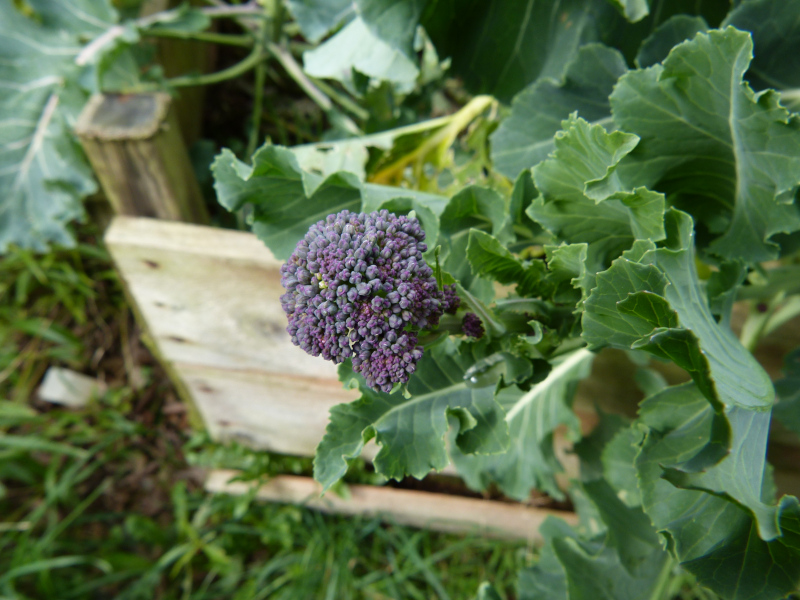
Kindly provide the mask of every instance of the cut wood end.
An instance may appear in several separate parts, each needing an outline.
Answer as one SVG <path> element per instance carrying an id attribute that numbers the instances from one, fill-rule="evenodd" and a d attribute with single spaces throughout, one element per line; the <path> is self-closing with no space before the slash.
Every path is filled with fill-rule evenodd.
<path id="1" fill-rule="evenodd" d="M 167 93 L 129 94 L 98 94 L 91 97 L 78 118 L 75 129 L 79 137 L 108 141 L 119 140 L 146 139 L 153 137 L 163 126 L 169 110 L 171 99 Z"/>

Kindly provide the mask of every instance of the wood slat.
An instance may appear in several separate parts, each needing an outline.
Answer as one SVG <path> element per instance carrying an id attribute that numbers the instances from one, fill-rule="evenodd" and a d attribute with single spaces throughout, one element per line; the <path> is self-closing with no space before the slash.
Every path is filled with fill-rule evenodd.
<path id="1" fill-rule="evenodd" d="M 361 485 L 348 485 L 349 498 L 345 499 L 330 492 L 320 498 L 320 484 L 307 477 L 280 475 L 257 487 L 256 498 L 265 501 L 298 504 L 328 513 L 348 515 L 376 515 L 398 524 L 449 532 L 464 533 L 472 532 L 500 538 L 524 540 L 536 544 L 543 543 L 538 529 L 547 517 L 559 517 L 574 525 L 578 523 L 575 513 L 538 508 L 519 504 L 392 488 Z M 208 492 L 241 495 L 248 493 L 255 484 L 250 482 L 229 482 L 238 472 L 227 470 L 210 471 L 204 486 Z"/>

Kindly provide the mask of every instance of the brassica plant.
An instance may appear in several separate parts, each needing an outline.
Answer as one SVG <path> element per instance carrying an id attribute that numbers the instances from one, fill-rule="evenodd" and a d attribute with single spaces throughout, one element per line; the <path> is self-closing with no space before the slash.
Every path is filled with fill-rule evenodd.
<path id="1" fill-rule="evenodd" d="M 553 518 L 541 530 L 547 541 L 538 563 L 520 576 L 520 598 L 667 598 L 673 594 L 671 574 L 683 569 L 724 599 L 779 599 L 800 590 L 800 506 L 793 496 L 778 497 L 767 455 L 772 418 L 800 435 L 800 351 L 788 354 L 783 379 L 773 382 L 752 354 L 760 339 L 800 314 L 800 116 L 800 0 L 276 0 L 175 9 L 142 17 L 115 9 L 110 0 L 0 0 L 0 253 L 12 244 L 38 249 L 71 242 L 69 222 L 83 215 L 81 202 L 96 186 L 71 130 L 86 98 L 96 92 L 133 93 L 215 83 L 254 71 L 253 124 L 245 160 L 224 149 L 213 166 L 218 201 L 241 217 L 286 265 L 283 272 L 288 331 L 298 347 L 337 363 L 343 384 L 361 390 L 360 400 L 334 408 L 315 460 L 315 477 L 329 490 L 372 438 L 378 443 L 375 470 L 389 478 L 422 477 L 453 462 L 469 487 L 496 486 L 510 498 L 525 500 L 533 488 L 572 502 L 583 522 L 576 531 Z M 324 142 L 291 148 L 258 143 L 268 61 L 318 105 L 332 129 Z M 573 404 L 576 386 L 611 348 L 631 359 L 615 376 L 636 379 L 644 397 L 629 415 L 601 413 L 600 423 L 585 436 Z M 240 62 L 217 73 L 166 78 L 136 51 L 142 39 L 160 36 L 247 47 Z M 556 430 L 565 430 L 581 463 L 579 477 L 566 488 L 554 444 Z M 464 105 L 454 114 L 414 123 L 424 109 L 451 105 L 454 98 Z M 242 33 L 206 31 L 219 18 L 232 19 Z M 741 330 L 732 325 L 737 300 L 749 311 Z M 663 379 L 664 364 L 682 372 L 682 382 Z M 444 74 L 459 78 L 459 85 L 442 86 Z"/>
<path id="2" fill-rule="evenodd" d="M 520 599 L 606 598 L 615 600 L 670 597 L 670 575 L 681 567 L 724 599 L 780 599 L 800 590 L 800 502 L 793 496 L 778 497 L 766 456 L 772 415 L 800 434 L 799 354 L 787 356 L 786 378 L 774 384 L 751 353 L 760 337 L 799 313 L 800 117 L 795 113 L 800 75 L 795 51 L 800 43 L 800 2 L 771 0 L 686 3 L 641 1 L 508 3 L 396 2 L 375 13 L 376 2 L 344 3 L 331 22 L 347 24 L 325 43 L 334 50 L 351 38 L 394 49 L 395 66 L 413 62 L 413 34 L 418 23 L 471 90 L 513 100 L 491 136 L 490 174 L 450 178 L 451 195 L 433 194 L 445 151 L 461 129 L 435 137 L 466 113 L 436 126 L 407 161 L 391 154 L 392 134 L 327 143 L 322 167 L 312 148 L 261 147 L 249 166 L 225 150 L 214 165 L 219 202 L 232 211 L 250 205 L 253 230 L 288 265 L 283 272 L 290 334 L 302 349 L 338 363 L 342 383 L 361 389 L 360 400 L 335 407 L 315 460 L 315 476 L 328 490 L 371 438 L 378 442 L 375 470 L 389 478 L 420 477 L 453 461 L 469 485 L 479 490 L 494 483 L 508 496 L 525 500 L 533 488 L 571 499 L 584 523 L 577 531 L 554 519 L 541 529 L 547 541 L 538 563 L 520 576 Z M 605 413 L 593 432 L 583 438 L 572 404 L 576 383 L 588 375 L 594 356 L 608 348 L 625 351 L 635 364 L 643 396 L 635 420 Z M 336 76 L 352 84 L 365 75 L 403 85 L 407 71 L 382 72 L 378 55 L 321 51 L 306 56 L 306 67 L 320 76 Z M 553 447 L 554 431 L 565 426 L 581 461 L 580 479 L 564 491 L 555 477 L 562 470 Z M 304 21 L 315 2 L 293 2 L 300 24 L 323 36 L 328 29 L 318 20 Z M 451 321 L 440 320 L 445 286 L 453 286 L 461 304 Z M 670 386 L 651 366 L 670 363 L 681 367 L 685 382 Z M 745 298 L 751 310 L 739 337 L 731 326 L 734 303 Z M 470 105 L 493 128 L 495 101 L 479 95 Z M 446 35 L 446 17 L 464 26 L 462 37 Z M 493 39 L 492 48 L 464 49 L 479 39 Z M 404 309 L 413 286 L 419 308 Z"/>

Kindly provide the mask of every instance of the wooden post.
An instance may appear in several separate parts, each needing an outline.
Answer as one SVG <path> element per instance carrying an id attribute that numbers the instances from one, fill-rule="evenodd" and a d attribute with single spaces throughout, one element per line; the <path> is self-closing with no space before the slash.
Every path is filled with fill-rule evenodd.
<path id="1" fill-rule="evenodd" d="M 207 73 L 213 70 L 217 54 L 215 45 L 191 40 L 164 38 L 155 38 L 156 62 L 162 67 L 165 78 L 170 78 L 195 73 Z M 202 137 L 202 117 L 206 94 L 206 86 L 193 86 L 179 89 L 173 99 L 173 108 L 185 142 L 189 148 Z M 180 6 L 184 0 L 144 0 L 141 5 L 139 16 L 144 17 Z M 206 5 L 205 0 L 189 0 L 188 4 L 193 7 Z M 216 31 L 216 25 L 213 21 L 209 31 Z"/>
<path id="2" fill-rule="evenodd" d="M 193 170 L 171 106 L 172 101 L 169 95 L 161 93 L 130 95 L 96 95 L 91 98 L 79 117 L 76 127 L 76 132 L 112 207 L 117 214 L 201 223 L 207 223 L 209 219 L 200 188 Z"/>

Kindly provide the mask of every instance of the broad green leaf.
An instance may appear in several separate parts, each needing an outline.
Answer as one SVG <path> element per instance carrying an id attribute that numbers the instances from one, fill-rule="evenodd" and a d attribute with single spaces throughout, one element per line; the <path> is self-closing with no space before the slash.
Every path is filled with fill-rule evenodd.
<path id="1" fill-rule="evenodd" d="M 555 139 L 556 151 L 547 159 L 533 169 L 534 181 L 541 194 L 528 209 L 529 216 L 553 233 L 557 239 L 569 243 L 588 243 L 586 269 L 593 274 L 605 268 L 637 239 L 659 240 L 664 237 L 663 224 L 664 198 L 643 188 L 629 190 L 615 170 L 621 159 L 633 150 L 639 139 L 635 136 L 620 132 L 608 133 L 599 125 L 591 125 L 584 120 L 573 116 L 564 123 L 566 130 L 557 134 Z"/>
<path id="2" fill-rule="evenodd" d="M 604 447 L 621 431 L 625 429 L 627 421 L 621 416 L 600 411 L 598 424 L 590 432 L 574 445 L 574 451 L 580 459 L 580 481 L 585 482 L 606 478 L 605 467 L 601 459 Z"/>
<path id="3" fill-rule="evenodd" d="M 493 236 L 477 229 L 470 229 L 469 234 L 469 239 L 467 247 L 467 258 L 472 268 L 473 274 L 489 278 L 505 285 L 516 284 L 516 292 L 522 296 L 532 295 L 545 273 L 546 269 L 543 260 L 522 261 L 513 255 Z"/>
<path id="4" fill-rule="evenodd" d="M 797 110 L 800 103 L 800 27 L 798 20 L 800 13 L 800 0 L 746 0 L 732 10 L 722 25 L 731 25 L 739 29 L 751 32 L 755 49 L 755 56 L 746 75 L 748 80 L 756 90 L 771 88 L 786 92 L 782 99 Z"/>
<path id="5" fill-rule="evenodd" d="M 568 600 L 637 600 L 648 597 L 658 590 L 659 576 L 670 558 L 659 546 L 654 546 L 649 554 L 640 559 L 641 567 L 635 574 L 627 571 L 617 552 L 600 542 L 584 542 L 571 538 L 562 539 L 558 538 L 554 540 L 555 553 L 567 573 Z"/>
<path id="6" fill-rule="evenodd" d="M 737 293 L 747 274 L 745 267 L 741 263 L 733 262 L 725 262 L 719 265 L 719 269 L 712 272 L 706 284 L 706 291 L 710 309 L 714 317 L 718 319 L 720 324 L 726 327 L 730 327 L 734 304 L 737 298 Z"/>
<path id="7" fill-rule="evenodd" d="M 355 0 L 356 9 L 361 18 L 377 37 L 410 57 L 413 52 L 413 45 L 420 17 L 428 0 Z"/>
<path id="8" fill-rule="evenodd" d="M 583 243 L 555 246 L 545 246 L 548 270 L 545 280 L 546 285 L 550 288 L 546 295 L 556 303 L 577 304 L 576 313 L 580 308 L 579 303 L 585 295 L 580 290 L 588 290 L 593 284 L 594 279 L 592 274 L 588 274 L 586 270 L 586 261 L 588 253 L 588 245 Z"/>
<path id="9" fill-rule="evenodd" d="M 148 20 L 148 23 L 141 29 L 146 30 L 152 30 L 167 29 L 175 31 L 188 32 L 199 32 L 208 29 L 211 24 L 211 19 L 207 14 L 186 4 L 182 4 L 177 8 L 152 15 Z"/>
<path id="10" fill-rule="evenodd" d="M 635 59 L 636 65 L 641 68 L 645 68 L 661 62 L 667 57 L 672 48 L 681 43 L 694 37 L 697 33 L 707 31 L 709 26 L 702 17 L 680 14 L 674 16 L 662 24 L 643 42 Z"/>
<path id="11" fill-rule="evenodd" d="M 513 239 L 508 211 L 508 200 L 493 190 L 476 186 L 469 186 L 453 196 L 440 216 L 443 252 L 443 268 L 455 278 L 466 289 L 483 302 L 489 302 L 495 296 L 490 280 L 473 275 L 470 264 L 466 259 L 470 230 L 474 229 L 488 232 L 498 240 L 500 244 L 506 244 Z"/>
<path id="12" fill-rule="evenodd" d="M 655 249 L 640 243 L 614 263 L 610 269 L 598 275 L 597 286 L 586 301 L 583 320 L 584 338 L 593 346 L 642 349 L 671 360 L 687 370 L 708 401 L 715 417 L 704 434 L 706 443 L 696 455 L 685 454 L 677 465 L 663 464 L 671 481 L 682 486 L 700 487 L 732 498 L 755 513 L 762 537 L 769 540 L 780 534 L 775 527 L 774 508 L 761 503 L 761 486 L 764 475 L 764 457 L 769 418 L 774 392 L 767 374 L 727 327 L 718 324 L 711 312 L 696 273 L 693 249 L 693 230 L 690 216 L 671 209 L 666 215 L 668 237 L 664 248 Z"/>
<path id="13" fill-rule="evenodd" d="M 608 126 L 612 126 L 610 105 L 608 98 L 618 78 L 627 71 L 625 60 L 618 51 L 600 44 L 588 44 L 579 50 L 560 78 L 541 78 L 515 96 L 509 117 L 505 119 L 491 136 L 492 150 L 491 154 L 495 169 L 509 178 L 515 178 L 521 171 L 529 169 L 547 157 L 554 149 L 553 136 L 562 128 L 562 121 L 574 112 L 589 122 L 597 122 Z"/>
<path id="14" fill-rule="evenodd" d="M 601 459 L 603 476 L 615 490 L 618 498 L 628 506 L 633 507 L 642 506 L 641 498 L 638 486 L 635 462 L 642 436 L 642 432 L 633 426 L 628 426 L 618 431 L 601 450 Z"/>
<path id="15" fill-rule="evenodd" d="M 518 595 L 521 600 L 568 600 L 566 575 L 553 546 L 554 540 L 577 539 L 577 533 L 566 523 L 560 519 L 548 515 L 539 530 L 545 542 L 540 552 L 538 561 L 532 566 L 520 572 L 518 587 Z"/>
<path id="16" fill-rule="evenodd" d="M 670 352 L 668 346 L 672 340 L 685 339 L 688 343 L 698 343 L 704 356 L 693 375 L 701 388 L 727 405 L 762 410 L 771 405 L 773 393 L 768 377 L 749 352 L 741 346 L 729 328 L 717 325 L 696 273 L 693 248 L 693 231 L 691 217 L 672 209 L 666 213 L 669 235 L 666 247 L 657 249 L 651 243 L 639 242 L 597 277 L 597 286 L 586 301 L 583 337 L 594 347 L 610 346 L 627 349 L 635 347 L 653 352 Z M 694 364 L 693 351 L 687 346 L 683 354 L 669 356 L 688 370 Z M 683 328 L 687 335 L 677 334 L 677 328 Z M 659 343 L 666 345 L 663 351 L 658 350 Z"/>
<path id="17" fill-rule="evenodd" d="M 526 392 L 514 386 L 498 391 L 497 400 L 505 411 L 511 437 L 511 444 L 506 453 L 489 456 L 468 455 L 455 451 L 450 453 L 459 472 L 470 487 L 477 490 L 484 490 L 492 483 L 496 483 L 504 494 L 518 500 L 529 498 L 532 489 L 542 490 L 553 497 L 562 499 L 563 495 L 556 483 L 555 475 L 563 470 L 554 452 L 553 435 L 556 428 L 565 425 L 573 438 L 580 437 L 580 423 L 571 407 L 572 400 L 577 383 L 588 375 L 594 355 L 585 349 L 581 349 L 557 361 L 546 378 Z"/>
<path id="18" fill-rule="evenodd" d="M 684 566 L 695 575 L 700 583 L 713 589 L 724 598 L 734 600 L 754 599 L 777 600 L 800 588 L 800 511 L 796 498 L 784 497 L 775 511 L 775 524 L 783 534 L 766 542 L 760 534 L 758 525 L 750 512 L 725 494 L 678 488 L 662 477 L 663 465 L 676 464 L 697 453 L 706 442 L 715 416 L 707 400 L 697 386 L 691 383 L 669 388 L 641 404 L 640 421 L 650 429 L 636 461 L 643 506 L 656 528 L 665 535 L 669 546 Z M 737 437 L 728 462 L 738 460 L 748 469 L 754 463 L 763 464 L 764 448 L 759 439 Z M 764 432 L 751 431 L 757 437 L 764 437 Z"/>
<path id="19" fill-rule="evenodd" d="M 485 2 L 481 0 L 438 0 L 429 2 L 421 22 L 433 41 L 440 56 L 452 58 L 452 71 L 463 78 L 468 89 L 474 93 L 489 93 L 506 102 L 526 86 L 540 77 L 559 79 L 581 45 L 597 40 L 597 15 L 610 8 L 604 0 L 564 0 L 558 3 L 547 0 L 508 0 L 501 2 Z M 515 178 L 519 171 L 509 174 Z"/>
<path id="20" fill-rule="evenodd" d="M 800 230 L 800 211 L 792 204 L 800 179 L 800 119 L 780 106 L 778 94 L 768 91 L 757 96 L 742 79 L 752 57 L 752 44 L 749 34 L 730 28 L 698 34 L 695 38 L 674 48 L 662 65 L 627 73 L 619 81 L 611 97 L 614 120 L 621 129 L 638 135 L 641 139 L 638 145 L 618 166 L 622 178 L 672 195 L 674 204 L 692 214 L 698 222 L 717 238 L 708 245 L 711 252 L 724 258 L 760 261 L 776 257 L 779 247 L 768 239 L 775 234 Z"/>
<path id="21" fill-rule="evenodd" d="M 662 549 L 654 529 L 641 509 L 628 507 L 617 497 L 613 489 L 602 478 L 584 484 L 583 488 L 587 498 L 587 504 L 579 509 L 582 513 L 591 506 L 594 517 L 602 519 L 604 526 L 601 533 L 588 537 L 579 537 L 569 527 L 554 519 L 545 521 L 542 530 L 546 543 L 538 563 L 520 574 L 520 600 L 571 600 L 575 599 L 636 600 L 654 597 L 661 587 L 664 569 L 671 567 L 669 555 Z"/>
<path id="22" fill-rule="evenodd" d="M 641 581 L 640 585 L 657 585 L 658 581 L 652 581 L 668 557 L 662 549 L 658 536 L 649 519 L 639 506 L 629 506 L 619 498 L 616 490 L 606 480 L 600 479 L 583 483 L 582 486 L 588 497 L 595 505 L 607 529 L 604 546 L 613 549 L 616 555 L 614 559 L 620 562 L 626 573 Z M 610 595 L 609 599 L 623 596 Z"/>
<path id="23" fill-rule="evenodd" d="M 366 178 L 365 166 L 369 156 L 369 146 L 358 138 L 338 141 L 331 144 L 322 143 L 306 144 L 292 147 L 291 150 L 297 159 L 299 165 L 302 169 L 323 177 L 342 171 L 346 171 L 355 174 L 361 181 Z"/>
<path id="24" fill-rule="evenodd" d="M 520 173 L 515 182 L 510 199 L 509 214 L 513 224 L 514 233 L 517 240 L 509 244 L 509 248 L 515 251 L 520 251 L 538 242 L 541 231 L 541 227 L 530 219 L 526 212 L 531 203 L 538 194 L 534 184 L 530 170 L 525 170 Z"/>
<path id="25" fill-rule="evenodd" d="M 363 183 L 353 173 L 342 171 L 324 177 L 302 169 L 291 150 L 277 146 L 265 145 L 253 156 L 253 167 L 241 162 L 227 148 L 219 155 L 212 166 L 219 202 L 230 211 L 235 211 L 250 203 L 253 207 L 253 230 L 279 259 L 287 259 L 311 225 L 345 209 L 356 212 L 375 210 L 403 198 L 408 199 L 410 210 L 416 207 L 423 223 L 435 239 L 438 226 L 434 217 L 443 209 L 445 199 L 411 190 Z M 401 209 L 403 203 L 390 205 Z"/>
<path id="26" fill-rule="evenodd" d="M 306 39 L 313 43 L 319 42 L 328 32 L 335 28 L 345 20 L 352 17 L 354 9 L 352 0 L 286 0 L 287 5 Z"/>
<path id="27" fill-rule="evenodd" d="M 800 436 L 800 348 L 788 354 L 785 360 L 784 377 L 774 383 L 778 398 L 778 402 L 773 409 L 773 415 L 784 425 Z"/>
<path id="28" fill-rule="evenodd" d="M 230 211 L 238 210 L 248 203 L 253 205 L 253 230 L 279 259 L 288 259 L 297 243 L 306 233 L 311 225 L 328 216 L 346 209 L 355 212 L 360 212 L 362 200 L 361 184 L 353 174 L 343 172 L 332 175 L 325 179 L 301 170 L 293 154 L 287 149 L 274 146 L 265 146 L 254 155 L 252 167 L 236 159 L 232 152 L 226 149 L 219 155 L 212 166 L 215 179 L 215 187 L 220 203 Z"/>
<path id="29" fill-rule="evenodd" d="M 339 405 L 331 409 L 331 418 L 324 437 L 317 449 L 314 465 L 314 476 L 327 489 L 345 474 L 348 459 L 359 455 L 367 441 L 374 437 L 380 449 L 374 460 L 375 469 L 387 478 L 400 479 L 407 475 L 420 478 L 432 470 L 440 470 L 449 463 L 445 443 L 449 419 L 458 424 L 457 445 L 465 453 L 489 454 L 501 452 L 508 446 L 508 428 L 501 408 L 495 400 L 493 387 L 470 387 L 462 375 L 476 359 L 467 351 L 458 352 L 455 342 L 447 340 L 425 352 L 408 384 L 409 400 L 403 393 L 388 394 L 377 392 L 361 384 L 362 397 L 354 403 Z M 340 377 L 346 382 L 355 378 L 347 362 L 340 369 Z"/>
<path id="30" fill-rule="evenodd" d="M 419 74 L 419 70 L 415 62 L 404 53 L 379 37 L 357 16 L 338 32 L 319 46 L 304 53 L 303 58 L 305 71 L 310 75 L 321 78 L 331 78 L 344 82 L 351 81 L 353 70 L 375 79 L 390 81 L 410 90 Z"/>
<path id="31" fill-rule="evenodd" d="M 0 204 L 0 254 L 13 244 L 44 251 L 50 243 L 71 246 L 74 240 L 66 225 L 83 214 L 81 199 L 97 189 L 83 154 L 71 132 L 71 127 L 88 96 L 75 85 L 81 69 L 75 62 L 86 40 L 100 35 L 116 21 L 116 14 L 107 1 L 67 0 L 52 2 L 40 0 L 28 2 L 38 18 L 27 18 L 17 11 L 14 1 L 5 0 L 0 5 L 0 150 L 0 189 L 4 190 Z"/>
<path id="32" fill-rule="evenodd" d="M 648 15 L 650 11 L 647 0 L 610 0 L 613 5 L 631 22 L 636 22 L 642 19 Z"/>

